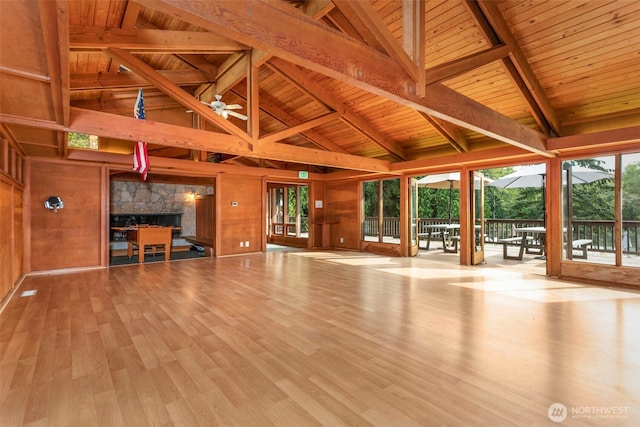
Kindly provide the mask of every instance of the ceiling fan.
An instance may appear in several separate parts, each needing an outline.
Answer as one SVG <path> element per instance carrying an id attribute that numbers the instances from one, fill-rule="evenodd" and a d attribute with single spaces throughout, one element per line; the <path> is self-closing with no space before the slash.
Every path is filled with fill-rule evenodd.
<path id="1" fill-rule="evenodd" d="M 209 103 L 204 101 L 199 101 L 204 104 L 209 105 L 211 109 L 219 115 L 226 119 L 231 115 L 242 120 L 247 120 L 247 116 L 231 110 L 243 109 L 243 107 L 238 104 L 230 104 L 228 105 L 221 100 L 221 95 L 215 95 L 216 100 Z"/>

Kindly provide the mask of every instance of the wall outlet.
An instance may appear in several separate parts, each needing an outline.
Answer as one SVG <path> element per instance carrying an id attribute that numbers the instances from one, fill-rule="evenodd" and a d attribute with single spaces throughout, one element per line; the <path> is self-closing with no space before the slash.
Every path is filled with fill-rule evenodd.
<path id="1" fill-rule="evenodd" d="M 244 247 L 244 242 L 241 241 L 240 243 L 240 247 Z"/>
<path id="2" fill-rule="evenodd" d="M 340 243 L 344 243 L 344 238 L 342 237 L 340 237 Z"/>
<path id="3" fill-rule="evenodd" d="M 245 241 L 245 247 L 247 247 L 248 249 L 249 245 L 249 241 Z"/>

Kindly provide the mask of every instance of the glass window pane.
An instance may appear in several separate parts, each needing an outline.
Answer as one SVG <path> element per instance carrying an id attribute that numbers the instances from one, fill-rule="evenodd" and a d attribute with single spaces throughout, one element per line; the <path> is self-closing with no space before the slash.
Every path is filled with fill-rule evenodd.
<path id="1" fill-rule="evenodd" d="M 379 181 L 369 181 L 363 183 L 363 212 L 364 216 L 363 221 L 363 232 L 362 239 L 368 241 L 378 241 L 379 198 Z"/>
<path id="2" fill-rule="evenodd" d="M 286 224 L 296 224 L 297 197 L 297 187 L 287 187 L 287 203 Z"/>
<path id="3" fill-rule="evenodd" d="M 299 186 L 299 200 L 298 200 L 300 208 L 300 233 L 301 237 L 308 237 L 308 218 L 309 204 L 308 197 L 309 189 L 307 185 Z"/>
<path id="4" fill-rule="evenodd" d="M 622 265 L 630 267 L 640 267 L 640 153 L 634 154 L 621 155 L 622 209 Z"/>
<path id="5" fill-rule="evenodd" d="M 615 265 L 615 219 L 614 196 L 615 192 L 614 179 L 615 160 L 613 156 L 574 160 L 563 162 L 563 207 L 565 232 L 564 247 L 564 259 L 571 259 L 575 261 Z"/>
<path id="6" fill-rule="evenodd" d="M 383 228 L 382 232 L 383 242 L 392 243 L 400 243 L 400 178 L 395 178 L 397 179 L 382 180 L 383 188 Z"/>
<path id="7" fill-rule="evenodd" d="M 273 233 L 278 235 L 282 235 L 284 231 L 282 224 L 284 219 L 284 213 L 283 209 L 284 205 L 284 188 L 273 188 L 272 191 L 273 198 L 272 207 L 272 217 Z"/>

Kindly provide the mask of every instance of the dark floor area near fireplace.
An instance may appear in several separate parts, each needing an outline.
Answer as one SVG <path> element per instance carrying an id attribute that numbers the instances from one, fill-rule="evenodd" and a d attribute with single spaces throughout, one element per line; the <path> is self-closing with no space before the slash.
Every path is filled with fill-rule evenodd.
<path id="1" fill-rule="evenodd" d="M 170 261 L 196 258 L 200 258 L 204 257 L 204 252 L 197 250 L 194 246 L 188 250 L 176 251 L 171 252 Z M 138 258 L 137 254 L 130 258 L 126 255 L 122 256 L 112 256 L 110 259 L 110 266 L 134 264 L 138 264 Z M 145 263 L 152 262 L 164 262 L 164 253 L 159 253 L 157 254 L 145 254 Z"/>

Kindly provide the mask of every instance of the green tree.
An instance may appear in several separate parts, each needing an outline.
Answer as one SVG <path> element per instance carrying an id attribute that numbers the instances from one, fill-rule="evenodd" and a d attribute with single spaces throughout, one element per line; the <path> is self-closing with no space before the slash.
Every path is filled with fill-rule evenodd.
<path id="1" fill-rule="evenodd" d="M 614 182 L 611 178 L 584 184 L 574 184 L 572 188 L 572 198 L 573 220 L 611 220 L 615 217 L 614 210 Z M 567 163 L 573 166 L 579 166 L 602 171 L 611 172 L 605 167 L 605 163 L 602 159 L 593 158 L 589 159 L 574 160 Z"/>
<path id="2" fill-rule="evenodd" d="M 498 218 L 502 219 L 509 218 L 517 218 L 520 216 L 514 216 L 512 213 L 514 208 L 513 204 L 514 194 L 506 190 L 490 186 L 485 186 L 485 216 L 488 218 Z M 497 168 L 482 170 L 483 175 L 493 180 L 500 178 L 514 172 L 514 169 L 510 167 L 500 167 L 502 168 Z"/>
<path id="3" fill-rule="evenodd" d="M 68 132 L 68 147 L 73 148 L 98 149 L 98 136 L 94 135 L 72 132 Z"/>
<path id="4" fill-rule="evenodd" d="M 379 187 L 380 181 L 368 181 L 363 183 L 364 212 L 364 217 L 378 217 L 379 199 Z"/>
<path id="5" fill-rule="evenodd" d="M 399 177 L 394 179 L 388 179 L 382 181 L 383 187 L 383 217 L 400 217 L 400 181 Z"/>
<path id="6" fill-rule="evenodd" d="M 632 221 L 636 221 L 640 220 L 640 161 L 626 166 L 623 172 L 622 179 L 622 214 L 624 220 Z"/>

